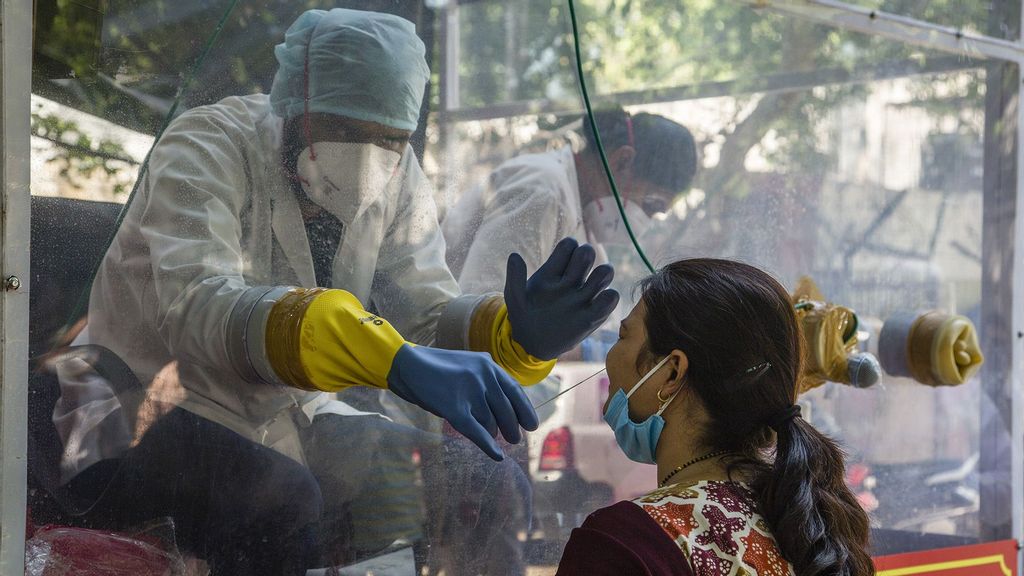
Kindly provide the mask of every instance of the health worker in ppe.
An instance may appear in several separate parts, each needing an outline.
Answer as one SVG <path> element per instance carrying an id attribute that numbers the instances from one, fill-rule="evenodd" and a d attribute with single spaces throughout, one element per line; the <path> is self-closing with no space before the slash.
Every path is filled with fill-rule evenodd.
<path id="1" fill-rule="evenodd" d="M 500 289 L 504 271 L 501 264 L 513 251 L 522 255 L 528 266 L 539 266 L 562 236 L 585 238 L 597 246 L 630 241 L 597 149 L 596 137 L 588 118 L 582 119 L 583 149 L 576 151 L 569 145 L 548 152 L 516 156 L 498 166 L 484 184 L 466 191 L 444 217 L 443 230 L 448 245 L 447 260 L 463 291 L 478 293 Z M 645 113 L 631 115 L 620 109 L 598 111 L 594 115 L 606 156 L 632 230 L 639 238 L 652 224 L 652 216 L 669 210 L 677 197 L 688 190 L 696 172 L 697 160 L 695 140 L 688 129 L 664 117 Z"/>
<path id="2" fill-rule="evenodd" d="M 410 22 L 388 14 L 337 9 L 303 12 L 274 50 L 279 65 L 270 94 L 232 97 L 185 112 L 170 124 L 154 147 L 137 194 L 98 271 L 90 296 L 88 325 L 77 343 L 104 346 L 124 360 L 143 386 L 114 391 L 96 378 L 75 378 L 75 366 L 66 366 L 54 420 L 65 446 L 61 470 L 66 486 L 95 501 L 90 513 L 127 522 L 165 515 L 174 518 L 180 545 L 208 561 L 214 574 L 302 574 L 323 539 L 321 525 L 338 526 L 353 494 L 373 479 L 360 472 L 374 466 L 373 434 L 391 434 L 384 418 L 355 415 L 330 394 L 354 385 L 382 388 L 444 419 L 494 459 L 503 457 L 495 437 L 518 443 L 522 428 L 536 429 L 537 417 L 521 387 L 544 379 L 558 357 L 602 323 L 617 303 L 610 266 L 594 267 L 595 249 L 566 238 L 531 275 L 520 256 L 503 257 L 504 295 L 463 295 L 444 261 L 445 248 L 430 187 L 408 142 L 417 123 L 428 73 L 423 45 Z M 350 522 L 350 537 L 358 539 L 364 527 Z"/>

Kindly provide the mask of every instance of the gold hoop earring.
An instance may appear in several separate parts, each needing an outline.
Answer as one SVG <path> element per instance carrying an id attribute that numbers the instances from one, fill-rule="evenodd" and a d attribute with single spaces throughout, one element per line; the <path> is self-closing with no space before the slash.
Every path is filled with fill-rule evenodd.
<path id="1" fill-rule="evenodd" d="M 658 400 L 663 404 L 667 403 L 671 398 L 672 397 L 666 398 L 662 398 L 662 395 L 663 389 L 659 389 L 659 390 L 656 395 Z"/>

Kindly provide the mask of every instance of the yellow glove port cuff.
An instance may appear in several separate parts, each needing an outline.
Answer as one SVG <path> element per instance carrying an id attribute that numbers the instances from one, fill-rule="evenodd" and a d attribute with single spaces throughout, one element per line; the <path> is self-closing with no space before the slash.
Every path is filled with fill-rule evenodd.
<path id="1" fill-rule="evenodd" d="M 806 360 L 801 378 L 799 393 L 803 393 L 830 381 L 849 384 L 848 364 L 847 356 L 856 351 L 857 340 L 854 336 L 847 339 L 852 327 L 856 326 L 856 317 L 852 310 L 845 307 L 828 304 L 806 308 L 798 308 L 796 312 L 797 319 L 801 324 L 806 354 Z"/>
<path id="2" fill-rule="evenodd" d="M 933 386 L 962 384 L 976 373 L 984 361 L 973 324 L 965 317 L 932 311 L 918 317 L 911 329 L 907 344 L 908 363 L 914 378 L 920 382 Z"/>
<path id="3" fill-rule="evenodd" d="M 468 348 L 473 351 L 489 352 L 495 362 L 505 370 L 522 385 L 533 385 L 546 378 L 555 365 L 556 360 L 545 361 L 528 354 L 512 337 L 512 331 L 504 301 L 501 296 L 495 296 L 482 302 L 473 313 L 468 336 Z"/>
<path id="4" fill-rule="evenodd" d="M 348 291 L 318 288 L 292 290 L 274 305 L 267 320 L 266 345 L 269 362 L 282 380 L 300 389 L 332 392 L 359 385 L 387 388 L 387 379 L 394 357 L 405 342 L 399 333 L 385 320 L 364 310 L 357 298 Z"/>

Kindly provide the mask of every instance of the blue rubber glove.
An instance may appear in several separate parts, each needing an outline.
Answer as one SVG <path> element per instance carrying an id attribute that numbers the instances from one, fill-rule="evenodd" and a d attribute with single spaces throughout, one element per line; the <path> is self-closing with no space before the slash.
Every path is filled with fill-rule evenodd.
<path id="1" fill-rule="evenodd" d="M 548 260 L 527 280 L 526 264 L 517 252 L 508 257 L 504 295 L 513 337 L 530 355 L 543 360 L 551 360 L 572 349 L 604 322 L 618 304 L 619 296 L 616 291 L 607 289 L 614 275 L 613 268 L 607 264 L 599 266 L 591 272 L 596 256 L 594 248 L 588 244 L 580 245 L 573 238 L 564 238 L 557 244 Z"/>
<path id="2" fill-rule="evenodd" d="M 494 460 L 501 461 L 504 456 L 495 439 L 499 430 L 507 441 L 514 444 L 521 440 L 520 426 L 530 431 L 536 430 L 539 425 L 538 417 L 521 386 L 485 353 L 448 350 L 404 344 L 397 353 L 387 378 L 389 389 L 402 398 L 446 420 L 459 432 L 477 445 Z"/>

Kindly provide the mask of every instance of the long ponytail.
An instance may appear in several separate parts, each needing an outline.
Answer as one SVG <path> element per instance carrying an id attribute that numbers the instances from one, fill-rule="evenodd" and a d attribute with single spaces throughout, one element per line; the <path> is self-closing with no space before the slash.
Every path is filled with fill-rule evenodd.
<path id="1" fill-rule="evenodd" d="M 771 527 L 781 551 L 791 563 L 797 576 L 858 576 L 874 574 L 873 564 L 867 552 L 869 533 L 867 516 L 845 482 L 843 454 L 838 445 L 801 418 L 793 418 L 778 425 L 775 462 L 754 481 L 760 500 L 761 511 Z"/>
<path id="2" fill-rule="evenodd" d="M 791 563 L 797 576 L 872 576 L 875 572 L 867 550 L 870 530 L 867 516 L 845 483 L 844 455 L 836 443 L 798 416 L 793 407 L 802 360 L 800 328 L 787 292 L 772 276 L 754 267 L 734 261 L 715 259 L 690 259 L 672 263 L 641 282 L 646 309 L 647 351 L 650 358 L 662 357 L 678 348 L 690 359 L 686 377 L 710 417 L 699 441 L 710 451 L 728 451 L 738 455 L 729 471 L 743 470 L 758 496 L 760 510 L 769 524 L 784 557 Z M 765 457 L 774 447 L 775 459 Z"/>

